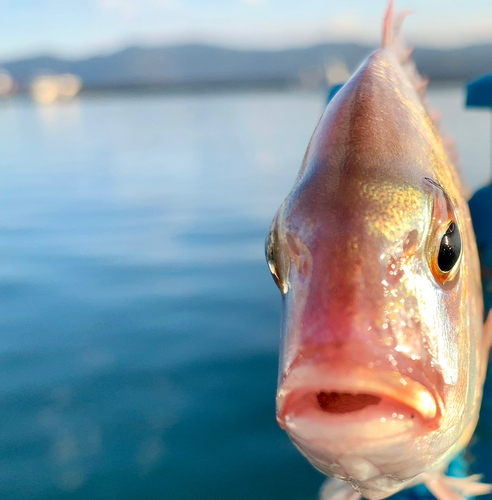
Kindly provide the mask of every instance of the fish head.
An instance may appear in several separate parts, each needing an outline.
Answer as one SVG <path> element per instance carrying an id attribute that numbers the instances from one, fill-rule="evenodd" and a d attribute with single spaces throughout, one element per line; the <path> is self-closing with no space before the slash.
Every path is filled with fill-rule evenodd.
<path id="1" fill-rule="evenodd" d="M 477 418 L 481 392 L 478 357 L 482 316 L 478 258 L 469 213 L 458 176 L 450 164 L 438 134 L 416 92 L 391 51 L 381 49 L 372 54 L 329 104 L 313 135 L 295 185 L 273 220 L 266 247 L 268 265 L 283 295 L 283 315 L 276 419 L 303 455 L 322 473 L 350 482 L 364 497 L 374 500 L 387 497 L 410 484 L 419 473 L 438 467 L 469 440 Z"/>

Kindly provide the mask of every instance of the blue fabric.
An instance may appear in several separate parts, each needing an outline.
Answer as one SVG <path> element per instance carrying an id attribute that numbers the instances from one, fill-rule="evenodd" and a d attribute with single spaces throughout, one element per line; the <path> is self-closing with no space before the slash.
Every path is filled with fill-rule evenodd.
<path id="1" fill-rule="evenodd" d="M 471 106 L 484 107 L 492 107 L 492 75 L 488 75 L 471 82 L 467 86 L 467 98 L 466 105 L 470 107 Z"/>
<path id="2" fill-rule="evenodd" d="M 492 308 L 492 185 L 489 185 L 476 192 L 470 200 L 469 205 L 478 245 L 482 267 L 482 281 L 484 293 L 485 312 Z"/>
<path id="3" fill-rule="evenodd" d="M 492 185 L 488 185 L 475 193 L 469 203 L 470 211 L 477 241 L 482 268 L 482 279 L 485 309 L 485 315 L 492 307 Z M 484 475 L 482 481 L 490 484 L 492 480 L 492 462 L 490 458 L 492 447 L 492 374 L 491 364 L 489 360 L 488 372 L 483 391 L 483 398 L 479 421 L 469 451 L 470 472 Z M 491 499 L 492 495 L 484 495 L 481 499 Z"/>
<path id="4" fill-rule="evenodd" d="M 331 101 L 338 92 L 343 86 L 345 84 L 338 84 L 333 86 L 332 86 L 329 91 L 327 100 L 327 104 Z"/>

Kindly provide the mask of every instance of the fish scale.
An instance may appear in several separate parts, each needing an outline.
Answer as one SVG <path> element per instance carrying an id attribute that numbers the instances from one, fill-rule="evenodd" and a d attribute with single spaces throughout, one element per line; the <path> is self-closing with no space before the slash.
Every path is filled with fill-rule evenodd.
<path id="1" fill-rule="evenodd" d="M 449 465 L 468 445 L 478 419 L 492 334 L 492 319 L 483 325 L 483 304 L 477 248 L 464 188 L 454 164 L 456 154 L 429 113 L 425 96 L 426 81 L 420 75 L 398 32 L 406 13 L 395 18 L 391 1 L 383 23 L 383 47 L 370 55 L 328 105 L 312 137 L 295 184 L 273 220 L 267 242 L 267 261 L 283 298 L 282 338 L 277 399 L 277 420 L 299 450 L 318 470 L 333 478 L 322 490 L 322 498 L 379 500 L 422 483 L 440 500 L 450 500 L 492 491 L 474 476 L 460 480 L 445 475 Z"/>

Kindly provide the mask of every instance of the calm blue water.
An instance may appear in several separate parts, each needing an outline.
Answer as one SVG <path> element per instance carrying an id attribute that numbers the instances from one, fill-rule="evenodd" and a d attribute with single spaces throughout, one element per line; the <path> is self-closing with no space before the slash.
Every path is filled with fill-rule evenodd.
<path id="1" fill-rule="evenodd" d="M 281 299 L 264 263 L 263 243 L 270 221 L 293 182 L 325 98 L 323 94 L 294 92 L 215 95 L 131 97 L 84 97 L 77 101 L 44 109 L 21 99 L 0 104 L 0 499 L 102 499 L 303 500 L 314 499 L 322 479 L 294 449 L 275 421 L 274 408 Z M 487 180 L 490 169 L 489 147 L 490 119 L 486 112 L 462 112 L 460 89 L 433 90 L 433 101 L 443 112 L 443 124 L 458 141 L 466 174 L 474 189 Z"/>

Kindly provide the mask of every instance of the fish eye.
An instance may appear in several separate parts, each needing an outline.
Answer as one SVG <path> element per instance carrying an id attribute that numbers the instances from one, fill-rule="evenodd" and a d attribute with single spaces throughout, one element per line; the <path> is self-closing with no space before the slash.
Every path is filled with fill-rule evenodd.
<path id="1" fill-rule="evenodd" d="M 461 247 L 462 249 L 461 239 L 458 227 L 455 222 L 451 222 L 441 240 L 438 255 L 438 261 L 437 259 L 438 266 L 442 273 L 447 273 L 451 272 L 458 261 L 461 254 Z"/>
<path id="2" fill-rule="evenodd" d="M 451 288 L 456 282 L 456 277 L 458 276 L 460 267 L 459 263 L 461 259 L 462 251 L 462 244 L 459 227 L 455 220 L 451 220 L 445 225 L 441 225 L 437 228 L 433 239 L 434 243 L 434 248 L 431 252 L 430 265 L 433 274 L 438 283 L 446 289 Z"/>
<path id="3" fill-rule="evenodd" d="M 290 270 L 290 259 L 286 258 L 285 251 L 285 241 L 284 230 L 279 222 L 279 214 L 277 213 L 272 222 L 265 244 L 265 254 L 268 266 L 274 280 L 283 295 L 287 294 L 289 287 L 289 283 L 288 279 Z"/>
<path id="4" fill-rule="evenodd" d="M 458 281 L 461 257 L 463 252 L 463 248 L 459 225 L 457 220 L 452 202 L 441 186 L 436 181 L 426 178 L 425 184 L 432 194 L 432 217 L 430 225 L 430 229 L 427 241 L 426 250 L 429 267 L 436 281 L 443 289 L 448 290 L 452 288 Z"/>
<path id="5" fill-rule="evenodd" d="M 267 235 L 265 250 L 266 258 L 270 271 L 275 282 L 282 294 L 286 294 L 288 290 L 288 283 L 285 277 L 288 275 L 288 267 L 283 256 L 279 243 L 279 239 L 277 230 L 274 224 L 272 224 L 273 227 L 270 231 L 268 237 Z"/>
<path id="6" fill-rule="evenodd" d="M 271 230 L 268 235 L 266 239 L 265 250 L 265 254 L 268 266 L 274 280 L 278 287 L 281 288 L 280 283 L 280 278 L 276 258 L 277 251 L 277 247 L 275 235 L 275 231 Z"/>

